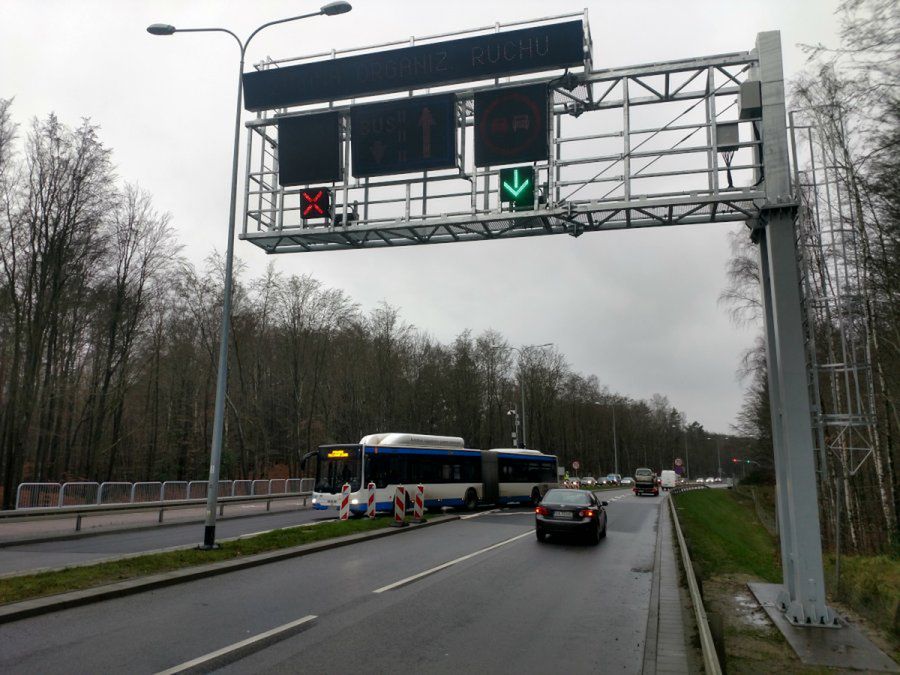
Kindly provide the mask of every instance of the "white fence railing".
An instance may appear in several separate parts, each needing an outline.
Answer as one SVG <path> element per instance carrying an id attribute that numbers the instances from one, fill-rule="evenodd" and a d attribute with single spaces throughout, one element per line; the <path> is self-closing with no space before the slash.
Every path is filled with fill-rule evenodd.
<path id="1" fill-rule="evenodd" d="M 153 482 L 108 482 L 22 483 L 17 487 L 15 509 L 59 508 L 70 506 L 117 504 L 136 504 L 154 502 L 172 502 L 207 498 L 208 481 L 159 481 Z M 281 495 L 313 491 L 314 478 L 289 478 L 288 479 L 224 480 L 219 482 L 218 497 Z"/>

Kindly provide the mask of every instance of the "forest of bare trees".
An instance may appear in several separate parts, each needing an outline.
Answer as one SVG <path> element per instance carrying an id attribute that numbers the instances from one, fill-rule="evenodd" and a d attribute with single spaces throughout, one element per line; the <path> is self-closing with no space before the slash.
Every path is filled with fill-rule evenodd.
<path id="1" fill-rule="evenodd" d="M 827 546 L 834 546 L 838 530 L 844 533 L 842 545 L 854 552 L 896 552 L 900 542 L 897 517 L 900 494 L 897 471 L 900 445 L 900 164 L 900 6 L 889 0 L 848 0 L 839 7 L 841 45 L 834 49 L 819 44 L 805 47 L 810 59 L 806 71 L 792 81 L 790 107 L 795 110 L 794 151 L 798 155 L 796 187 L 801 201 L 798 232 L 813 381 L 813 397 L 823 534 Z M 738 416 L 736 432 L 755 439 L 756 456 L 764 467 L 772 467 L 772 446 L 764 340 L 762 336 L 746 354 L 741 370 L 748 385 L 744 406 Z M 729 268 L 730 285 L 721 296 L 737 322 L 761 325 L 756 251 L 742 233 L 734 239 L 734 253 Z"/>
<path id="2" fill-rule="evenodd" d="M 115 175 L 110 154 L 90 121 L 72 129 L 52 115 L 23 129 L 13 121 L 13 101 L 0 99 L 0 463 L 4 509 L 13 505 L 16 486 L 22 481 L 187 479 L 205 477 L 208 467 L 224 262 L 213 254 L 200 269 L 183 259 L 169 217 L 154 206 L 149 195 Z M 619 470 L 625 474 L 639 465 L 667 467 L 686 451 L 694 474 L 716 475 L 718 459 L 735 451 L 736 438 L 710 435 L 698 422 L 689 423 L 663 394 L 641 402 L 608 391 L 596 377 L 575 373 L 554 349 L 514 349 L 501 334 L 489 331 L 477 336 L 463 329 L 451 344 L 443 344 L 404 320 L 399 309 L 385 304 L 365 313 L 342 290 L 325 287 L 312 277 L 280 275 L 272 266 L 260 278 L 247 278 L 237 266 L 222 478 L 299 475 L 298 457 L 321 443 L 354 441 L 375 431 L 398 430 L 463 436 L 470 447 L 510 446 L 520 381 L 525 390 L 529 445 L 556 453 L 566 465 L 578 458 L 587 473 L 605 474 L 614 470 L 612 420 L 615 415 Z"/>

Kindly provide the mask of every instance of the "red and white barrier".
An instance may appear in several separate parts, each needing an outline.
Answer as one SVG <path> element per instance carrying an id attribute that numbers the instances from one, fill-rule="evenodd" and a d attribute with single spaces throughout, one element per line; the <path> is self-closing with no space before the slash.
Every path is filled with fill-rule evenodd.
<path id="1" fill-rule="evenodd" d="M 367 516 L 370 518 L 375 518 L 376 513 L 375 506 L 375 502 L 376 486 L 374 482 L 369 482 L 367 486 L 368 497 L 367 504 Z"/>
<path id="2" fill-rule="evenodd" d="M 418 483 L 416 490 L 414 506 L 413 522 L 418 523 L 426 522 L 424 516 L 424 485 Z"/>
<path id="3" fill-rule="evenodd" d="M 395 490 L 394 501 L 394 521 L 391 526 L 398 527 L 403 527 L 408 525 L 406 522 L 406 494 L 405 487 L 401 485 L 398 485 Z"/>
<path id="4" fill-rule="evenodd" d="M 342 487 L 341 493 L 340 514 L 340 520 L 347 520 L 349 516 L 350 485 L 346 482 Z"/>

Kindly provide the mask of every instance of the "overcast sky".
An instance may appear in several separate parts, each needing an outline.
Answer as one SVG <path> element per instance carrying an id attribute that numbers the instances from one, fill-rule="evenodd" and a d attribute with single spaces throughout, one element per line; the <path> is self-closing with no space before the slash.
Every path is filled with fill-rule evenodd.
<path id="1" fill-rule="evenodd" d="M 727 432 L 742 401 L 742 387 L 734 375 L 741 351 L 751 344 L 756 328 L 734 328 L 716 301 L 724 285 L 729 232 L 744 228 L 735 223 L 625 231 L 438 246 L 270 256 L 245 241 L 236 243 L 236 254 L 255 277 L 273 260 L 284 273 L 310 273 L 328 285 L 342 288 L 366 310 L 383 300 L 400 307 L 405 320 L 446 343 L 463 330 L 500 330 L 514 345 L 553 342 L 579 373 L 594 374 L 613 391 L 639 399 L 665 393 L 674 405 L 713 431 Z M 119 176 L 151 192 L 158 210 L 169 211 L 186 255 L 198 265 L 214 248 L 224 252 L 238 57 L 236 43 L 225 34 L 148 35 L 146 25 L 159 22 L 185 27 L 226 26 L 244 38 L 260 23 L 317 9 L 320 3 L 303 0 L 240 2 L 171 0 L 0 0 L 0 98 L 15 97 L 12 113 L 21 126 L 52 111 L 71 126 L 87 116 L 100 125 L 102 142 L 113 149 Z M 248 64 L 269 56 L 276 59 L 555 14 L 589 8 L 596 69 L 752 49 L 758 31 L 781 30 L 788 79 L 805 65 L 798 43 L 835 43 L 837 24 L 833 0 L 700 1 L 470 0 L 352 0 L 353 12 L 337 17 L 319 17 L 268 29 L 250 45 Z"/>

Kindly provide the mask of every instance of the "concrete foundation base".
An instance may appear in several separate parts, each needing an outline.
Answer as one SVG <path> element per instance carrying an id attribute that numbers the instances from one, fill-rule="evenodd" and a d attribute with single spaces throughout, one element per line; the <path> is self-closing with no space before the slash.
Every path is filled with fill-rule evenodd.
<path id="1" fill-rule="evenodd" d="M 889 657 L 871 642 L 857 627 L 842 621 L 840 629 L 828 629 L 820 627 L 802 627 L 791 624 L 780 609 L 778 603 L 778 596 L 783 587 L 779 584 L 749 583 L 748 587 L 769 617 L 785 637 L 803 663 L 807 665 L 832 667 L 870 671 L 895 672 L 900 674 L 900 667 Z"/>

